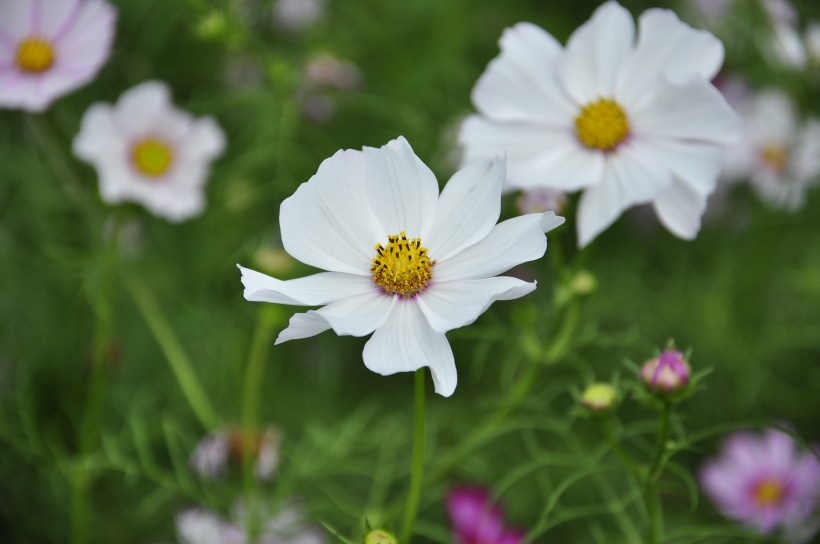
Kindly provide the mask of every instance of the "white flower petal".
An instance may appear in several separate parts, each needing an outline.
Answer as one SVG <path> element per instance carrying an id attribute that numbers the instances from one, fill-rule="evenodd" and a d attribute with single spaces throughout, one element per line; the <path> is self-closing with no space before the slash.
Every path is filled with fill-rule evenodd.
<path id="1" fill-rule="evenodd" d="M 425 366 L 430 368 L 434 382 L 436 393 L 446 397 L 451 396 L 456 387 L 457 377 L 453 354 L 446 337 L 442 334 L 436 333 L 430 326 L 416 303 L 411 300 L 400 300 L 387 321 L 377 330 L 366 344 L 363 353 L 364 362 L 368 369 L 382 375 L 413 371 Z"/>
<path id="2" fill-rule="evenodd" d="M 237 265 L 242 274 L 241 280 L 245 288 L 244 293 L 245 300 L 294 305 L 316 306 L 327 304 L 341 299 L 369 292 L 375 288 L 371 279 L 363 276 L 334 272 L 324 272 L 305 277 L 283 281 L 250 269 Z"/>
<path id="3" fill-rule="evenodd" d="M 724 53 L 722 44 L 712 33 L 694 29 L 680 20 L 674 12 L 664 9 L 654 8 L 646 11 L 639 17 L 639 37 L 637 46 L 627 58 L 618 76 L 615 97 L 626 105 L 637 105 L 647 98 L 659 78 L 666 76 L 672 82 L 684 82 L 693 77 L 699 77 L 709 80 L 715 76 L 723 63 Z"/>
<path id="4" fill-rule="evenodd" d="M 505 30 L 500 41 L 502 52 L 496 59 L 492 60 L 472 91 L 472 100 L 478 110 L 495 120 L 535 122 L 562 127 L 574 113 L 576 108 L 570 98 L 551 75 L 549 69 L 562 50 L 556 40 L 539 27 L 529 23 L 520 23 Z"/>
<path id="5" fill-rule="evenodd" d="M 436 260 L 443 260 L 486 237 L 496 224 L 500 213 L 501 193 L 505 176 L 505 161 L 499 158 L 469 164 L 453 175 L 444 188 L 438 200 L 435 220 L 428 237 L 422 241 L 430 251 L 430 257 Z"/>
<path id="6" fill-rule="evenodd" d="M 131 88 L 121 95 L 115 108 L 115 113 L 117 120 L 117 124 L 126 134 L 139 138 L 150 134 L 152 127 L 157 120 L 162 118 L 166 112 L 173 108 L 169 86 L 162 82 L 156 81 L 148 81 Z"/>
<path id="7" fill-rule="evenodd" d="M 433 270 L 433 281 L 442 282 L 460 279 L 477 279 L 495 276 L 519 264 L 537 259 L 543 256 L 546 250 L 547 242 L 544 233 L 564 223 L 564 218 L 557 216 L 551 211 L 544 214 L 531 214 L 512 218 L 496 225 L 487 237 L 447 260 L 437 263 Z"/>
<path id="8" fill-rule="evenodd" d="M 597 183 L 602 175 L 605 154 L 584 148 L 578 142 L 573 129 L 559 130 L 540 125 L 526 123 L 496 122 L 473 114 L 465 120 L 459 132 L 459 141 L 465 148 L 465 163 L 506 154 L 507 162 L 507 188 L 529 189 L 536 187 L 549 187 L 566 191 L 576 190 Z"/>
<path id="9" fill-rule="evenodd" d="M 289 321 L 289 325 L 286 329 L 282 330 L 275 341 L 275 345 L 291 340 L 308 338 L 319 334 L 331 328 L 330 323 L 317 312 L 312 310 L 307 312 L 294 314 Z"/>
<path id="10" fill-rule="evenodd" d="M 798 140 L 792 153 L 793 157 L 790 165 L 794 175 L 801 179 L 810 180 L 820 175 L 820 121 L 815 118 L 810 118 L 806 123 L 799 136 Z M 820 181 L 815 179 L 816 182 Z"/>
<path id="11" fill-rule="evenodd" d="M 342 299 L 316 310 L 331 326 L 336 334 L 341 335 L 364 336 L 379 328 L 388 318 L 399 297 L 388 295 L 379 287 L 375 287 L 368 292 Z"/>
<path id="12" fill-rule="evenodd" d="M 613 168 L 607 168 L 603 181 L 599 184 L 585 190 L 579 202 L 577 214 L 577 224 L 578 246 L 583 248 L 608 227 L 618 218 L 623 210 L 621 204 L 620 183 Z"/>
<path id="13" fill-rule="evenodd" d="M 624 210 L 637 204 L 649 202 L 671 185 L 672 177 L 670 170 L 658 163 L 649 151 L 636 143 L 632 145 L 626 145 L 608 157 L 605 175 L 601 183 L 585 190 L 579 205 L 578 238 L 579 246 L 583 247 L 614 222 Z"/>
<path id="14" fill-rule="evenodd" d="M 738 141 L 742 134 L 742 120 L 731 108 L 717 89 L 706 80 L 694 79 L 684 84 L 673 84 L 665 80 L 658 83 L 655 97 L 639 112 L 630 115 L 634 133 L 637 137 L 650 139 L 654 137 L 666 137 L 696 140 L 723 145 L 730 145 Z"/>
<path id="15" fill-rule="evenodd" d="M 690 240 L 695 238 L 700 228 L 701 218 L 706 207 L 706 197 L 701 195 L 685 184 L 676 181 L 661 195 L 654 202 L 654 208 L 660 220 L 669 231 L 681 238 Z"/>
<path id="16" fill-rule="evenodd" d="M 370 276 L 370 266 L 375 253 L 375 244 L 383 239 L 386 234 L 370 209 L 364 180 L 367 172 L 365 155 L 359 151 L 343 150 L 322 162 L 316 174 L 298 188 L 296 192 L 282 203 L 280 210 L 280 228 L 284 248 L 293 257 L 307 264 L 327 270 Z"/>
<path id="17" fill-rule="evenodd" d="M 707 196 L 713 192 L 716 186 L 716 181 L 722 167 L 724 155 L 724 148 L 713 144 L 673 139 L 658 139 L 645 139 L 640 141 L 640 147 L 673 172 L 675 176 L 703 196 Z"/>
<path id="18" fill-rule="evenodd" d="M 585 23 L 574 32 L 567 43 L 566 52 L 560 62 L 559 72 L 563 85 L 580 106 L 605 97 L 611 97 L 615 84 L 615 79 L 622 62 L 633 46 L 635 25 L 631 14 L 616 2 L 610 1 L 597 8 L 589 21 Z"/>
<path id="19" fill-rule="evenodd" d="M 438 184 L 432 171 L 417 157 L 404 137 L 400 137 L 377 149 L 367 147 L 363 149 L 367 162 L 366 185 L 371 209 L 383 227 L 384 237 L 370 243 L 381 241 L 386 242 L 386 235 L 398 234 L 404 230 L 409 238 L 420 237 L 424 240 L 435 218 L 435 211 L 438 195 Z"/>
<path id="20" fill-rule="evenodd" d="M 108 104 L 96 103 L 86 110 L 81 121 L 80 131 L 75 138 L 72 145 L 73 153 L 78 157 L 86 161 L 95 162 L 113 156 L 118 156 L 123 153 L 125 146 L 115 124 L 115 119 L 111 108 Z"/>
<path id="21" fill-rule="evenodd" d="M 185 137 L 188 144 L 184 149 L 194 151 L 196 159 L 203 160 L 211 160 L 221 155 L 225 147 L 225 135 L 221 128 L 213 118 L 207 116 L 195 119 L 190 123 Z"/>
<path id="22" fill-rule="evenodd" d="M 488 278 L 433 283 L 417 297 L 418 305 L 435 332 L 441 333 L 473 323 L 494 301 L 519 298 L 535 290 L 536 285 L 513 277 L 500 276 Z"/>

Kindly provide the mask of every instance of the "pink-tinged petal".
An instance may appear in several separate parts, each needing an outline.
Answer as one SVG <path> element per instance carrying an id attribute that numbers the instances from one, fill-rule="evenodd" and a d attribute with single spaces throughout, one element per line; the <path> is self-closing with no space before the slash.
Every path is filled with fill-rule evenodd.
<path id="1" fill-rule="evenodd" d="M 275 345 L 291 340 L 308 338 L 319 334 L 331 328 L 327 320 L 315 311 L 307 311 L 309 312 L 295 314 L 290 318 L 288 327 L 280 332 L 275 342 Z"/>
<path id="2" fill-rule="evenodd" d="M 430 368 L 436 393 L 448 397 L 454 392 L 457 382 L 457 375 L 452 351 L 444 335 L 436 333 L 429 325 L 415 302 L 409 299 L 399 299 L 387 321 L 376 330 L 370 340 L 366 343 L 363 353 L 364 362 L 368 369 L 382 375 L 413 371 L 426 366 Z"/>
<path id="3" fill-rule="evenodd" d="M 444 282 L 434 282 L 416 298 L 421 310 L 434 330 L 440 334 L 472 323 L 496 301 L 519 298 L 535 290 L 537 284 L 523 281 L 516 278 L 502 276 L 490 278 Z"/>
<path id="4" fill-rule="evenodd" d="M 324 272 L 305 277 L 284 281 L 272 277 L 238 265 L 242 275 L 241 280 L 244 287 L 245 300 L 267 302 L 280 304 L 314 306 L 323 305 L 345 298 L 370 292 L 375 288 L 371 279 L 363 276 L 334 272 Z"/>
<path id="5" fill-rule="evenodd" d="M 60 31 L 68 25 L 71 25 L 83 7 L 81 0 L 33 0 L 37 5 L 37 20 L 32 25 L 33 34 L 52 40 L 59 35 Z"/>
<path id="6" fill-rule="evenodd" d="M 381 288 L 376 287 L 367 292 L 338 300 L 315 311 L 331 325 L 337 335 L 365 336 L 382 326 L 392 313 L 397 302 L 398 297 L 385 294 Z"/>
<path id="7" fill-rule="evenodd" d="M 448 513 L 453 527 L 457 542 L 461 544 L 470 544 L 476 542 L 483 542 L 494 543 L 504 532 L 504 517 L 500 507 L 493 504 L 486 489 L 474 487 L 461 487 L 453 490 L 448 494 L 447 505 Z"/>
<path id="8" fill-rule="evenodd" d="M 732 145 L 741 139 L 743 123 L 741 119 L 728 104 L 718 90 L 707 81 L 700 79 L 693 79 L 684 84 L 676 84 L 666 81 L 659 82 L 655 88 L 657 94 L 639 111 L 631 112 L 630 119 L 636 137 L 651 139 L 659 137 L 693 140 L 722 145 Z"/>
<path id="9" fill-rule="evenodd" d="M 597 8 L 590 20 L 577 29 L 568 40 L 565 54 L 560 61 L 559 72 L 562 84 L 579 105 L 584 105 L 604 97 L 611 97 L 615 86 L 616 77 L 621 65 L 633 46 L 635 26 L 631 14 L 616 2 L 610 1 Z"/>
<path id="10" fill-rule="evenodd" d="M 646 138 L 635 141 L 635 146 L 640 147 L 642 151 L 654 157 L 656 161 L 672 171 L 676 178 L 683 182 L 700 195 L 707 196 L 714 191 L 723 162 L 724 152 L 723 147 L 713 144 L 667 138 L 663 139 Z"/>
<path id="11" fill-rule="evenodd" d="M 487 237 L 447 260 L 437 263 L 433 271 L 433 281 L 440 282 L 485 278 L 492 277 L 504 272 L 517 265 L 542 257 L 546 251 L 547 243 L 544 233 L 564 223 L 564 217 L 556 216 L 552 211 L 544 214 L 530 214 L 510 219 L 497 224 Z"/>
<path id="12" fill-rule="evenodd" d="M 706 208 L 706 197 L 693 190 L 689 185 L 676 181 L 654 200 L 654 208 L 660 220 L 666 228 L 678 237 L 687 240 L 693 240 L 699 231 L 703 214 Z"/>
<path id="13" fill-rule="evenodd" d="M 0 106 L 10 108 L 17 108 L 33 112 L 42 112 L 49 106 L 53 98 L 41 92 L 41 81 L 43 76 L 31 76 L 15 69 L 0 76 Z"/>
<path id="14" fill-rule="evenodd" d="M 511 530 L 507 529 L 496 542 L 496 544 L 521 544 L 524 540 L 525 536 L 524 532 L 517 530 Z"/>
<path id="15" fill-rule="evenodd" d="M 326 270 L 371 276 L 370 268 L 375 252 L 375 243 L 385 241 L 387 235 L 374 215 L 370 210 L 365 182 L 367 166 L 364 154 L 353 150 L 343 150 L 322 162 L 316 174 L 307 182 L 302 184 L 295 193 L 283 202 L 280 209 L 280 228 L 284 247 L 289 254 L 303 262 Z"/>
<path id="16" fill-rule="evenodd" d="M 12 47 L 16 50 L 17 44 L 31 33 L 31 9 L 30 2 L 15 0 L 5 0 L 0 3 L 0 45 L 8 48 Z"/>
<path id="17" fill-rule="evenodd" d="M 375 240 L 386 242 L 386 235 L 395 235 L 405 230 L 409 238 L 421 237 L 424 241 L 433 223 L 438 196 L 438 184 L 432 171 L 417 157 L 404 137 L 400 137 L 377 149 L 366 147 L 363 150 L 367 162 L 366 183 L 368 198 L 373 213 L 383 227 L 384 239 Z"/>
<path id="18" fill-rule="evenodd" d="M 639 36 L 637 47 L 630 53 L 618 75 L 615 97 L 624 104 L 632 106 L 640 105 L 647 98 L 650 91 L 660 78 L 665 77 L 674 82 L 682 83 L 693 77 L 709 80 L 715 76 L 723 63 L 724 53 L 722 44 L 712 33 L 694 29 L 681 21 L 673 11 L 664 9 L 654 8 L 646 11 L 639 17 Z"/>
<path id="19" fill-rule="evenodd" d="M 576 108 L 571 99 L 551 75 L 552 65 L 560 55 L 562 49 L 555 39 L 540 28 L 530 23 L 520 23 L 505 30 L 500 41 L 502 52 L 496 59 L 492 60 L 472 90 L 472 100 L 478 110 L 494 120 L 532 122 L 563 127 L 567 118 L 571 118 Z"/>
<path id="20" fill-rule="evenodd" d="M 505 176 L 505 161 L 499 158 L 469 164 L 453 175 L 444 188 L 439 198 L 434 222 L 428 237 L 423 240 L 425 246 L 429 248 L 431 258 L 435 260 L 443 260 L 486 237 L 495 225 L 500 214 L 501 194 Z"/>

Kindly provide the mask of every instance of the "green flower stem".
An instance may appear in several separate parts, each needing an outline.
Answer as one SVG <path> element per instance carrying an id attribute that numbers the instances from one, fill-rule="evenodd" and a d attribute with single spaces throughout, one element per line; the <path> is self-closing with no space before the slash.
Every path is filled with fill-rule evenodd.
<path id="1" fill-rule="evenodd" d="M 603 433 L 609 445 L 613 452 L 626 467 L 639 479 L 643 479 L 645 473 L 634 459 L 621 447 L 620 442 L 616 437 L 612 429 L 610 418 L 602 418 L 600 421 Z"/>
<path id="2" fill-rule="evenodd" d="M 220 423 L 220 419 L 210 402 L 193 369 L 193 365 L 175 333 L 164 315 L 153 294 L 145 283 L 138 276 L 126 272 L 123 276 L 127 287 L 136 305 L 161 348 L 186 399 L 199 421 L 205 428 L 210 429 L 217 427 Z"/>
<path id="3" fill-rule="evenodd" d="M 657 481 L 663 471 L 666 459 L 666 447 L 669 431 L 671 410 L 671 406 L 668 402 L 664 402 L 659 419 L 655 450 L 655 454 L 646 476 L 644 498 L 648 516 L 647 539 L 648 544 L 659 544 L 663 539 L 663 521 L 662 504 L 658 495 Z"/>
<path id="4" fill-rule="evenodd" d="M 80 466 L 74 468 L 70 479 L 71 497 L 71 541 L 75 544 L 80 544 L 88 541 L 89 512 L 88 491 L 93 478 L 91 471 L 84 466 L 84 459 L 93 452 L 97 445 L 108 376 L 106 362 L 112 334 L 113 306 L 111 293 L 113 288 L 112 273 L 117 264 L 117 244 L 120 222 L 116 219 L 109 240 L 104 249 L 105 263 L 94 298 L 93 305 L 95 320 L 91 374 L 83 413 L 78 434 L 78 455 Z"/>
<path id="5" fill-rule="evenodd" d="M 404 544 L 411 541 L 412 533 L 419 506 L 423 484 L 425 432 L 425 368 L 419 368 L 415 374 L 415 398 L 414 431 L 412 458 L 412 467 L 410 485 L 405 510 L 405 515 L 401 539 Z"/>
<path id="6" fill-rule="evenodd" d="M 254 496 L 258 481 L 255 474 L 254 466 L 253 443 L 256 438 L 255 433 L 259 431 L 259 416 L 261 389 L 269 347 L 273 336 L 274 328 L 271 321 L 264 316 L 266 308 L 262 308 L 258 316 L 246 368 L 242 395 L 243 401 L 241 419 L 242 423 L 243 457 L 242 462 L 243 484 L 245 499 L 245 504 L 248 509 L 246 528 L 248 534 L 252 537 L 257 537 L 259 532 L 260 517 Z"/>

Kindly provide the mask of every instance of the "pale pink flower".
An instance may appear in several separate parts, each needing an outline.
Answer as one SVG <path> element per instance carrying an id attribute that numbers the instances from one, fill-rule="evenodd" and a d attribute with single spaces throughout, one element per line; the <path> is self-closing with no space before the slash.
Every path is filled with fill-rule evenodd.
<path id="1" fill-rule="evenodd" d="M 0 107 L 40 112 L 44 110 L 56 99 L 88 83 L 97 73 L 108 58 L 115 31 L 116 9 L 104 0 L 0 0 Z"/>
<path id="2" fill-rule="evenodd" d="M 735 433 L 724 442 L 720 456 L 705 465 L 700 474 L 701 486 L 723 515 L 752 527 L 764 534 L 771 534 L 781 529 L 791 542 L 807 541 L 817 528 L 814 522 L 820 500 L 820 461 L 810 452 L 801 450 L 795 440 L 781 431 L 770 429 L 762 435 L 746 432 Z"/>

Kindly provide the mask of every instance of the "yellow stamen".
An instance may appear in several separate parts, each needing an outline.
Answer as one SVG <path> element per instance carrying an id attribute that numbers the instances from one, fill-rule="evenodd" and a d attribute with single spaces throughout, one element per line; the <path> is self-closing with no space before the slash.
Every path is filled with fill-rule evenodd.
<path id="1" fill-rule="evenodd" d="M 578 137 L 584 145 L 590 148 L 606 151 L 612 151 L 629 136 L 630 129 L 629 120 L 623 108 L 613 100 L 603 98 L 586 105 L 575 119 L 576 132 Z"/>
<path id="2" fill-rule="evenodd" d="M 427 248 L 422 246 L 420 238 L 407 239 L 406 234 L 403 230 L 399 235 L 389 235 L 387 247 L 378 242 L 375 247 L 377 255 L 373 260 L 371 269 L 373 281 L 384 289 L 387 293 L 405 296 L 412 296 L 419 292 L 425 287 L 432 277 L 432 267 L 436 263 L 429 258 Z"/>
<path id="3" fill-rule="evenodd" d="M 21 70 L 30 73 L 40 73 L 46 71 L 53 65 L 55 58 L 55 53 L 53 48 L 49 42 L 43 39 L 35 37 L 31 37 L 23 40 L 19 45 L 17 49 L 16 63 Z"/>
<path id="4" fill-rule="evenodd" d="M 171 165 L 173 161 L 173 152 L 171 148 L 165 141 L 154 138 L 146 138 L 136 143 L 132 149 L 132 161 L 135 168 L 141 173 L 150 177 L 158 177 L 165 173 Z"/>
<path id="5" fill-rule="evenodd" d="M 789 159 L 789 150 L 782 146 L 778 145 L 766 145 L 761 151 L 761 157 L 764 163 L 771 167 L 774 171 L 781 172 L 786 169 Z"/>
<path id="6" fill-rule="evenodd" d="M 754 488 L 754 497 L 758 505 L 765 507 L 773 506 L 779 504 L 783 498 L 785 490 L 781 482 L 773 478 L 767 478 L 756 484 Z"/>

